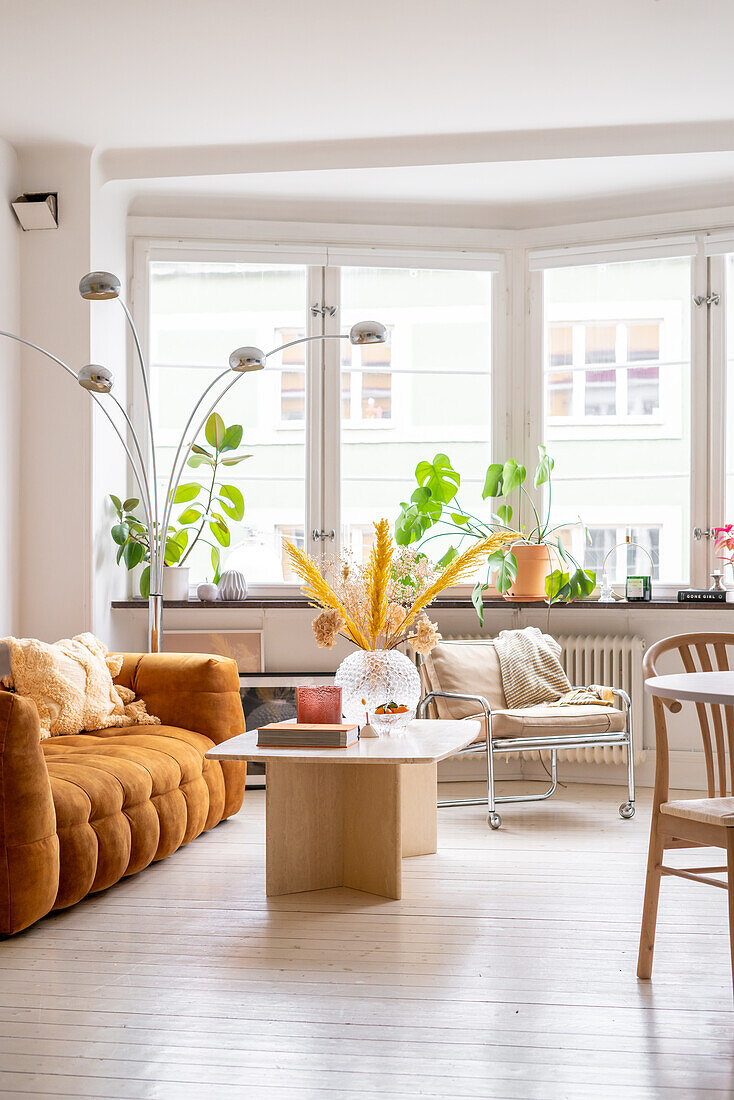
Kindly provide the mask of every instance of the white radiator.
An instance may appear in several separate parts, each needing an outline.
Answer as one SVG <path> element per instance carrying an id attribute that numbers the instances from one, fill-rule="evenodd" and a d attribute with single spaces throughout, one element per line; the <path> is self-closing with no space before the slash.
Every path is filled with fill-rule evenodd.
<path id="1" fill-rule="evenodd" d="M 564 647 L 561 660 L 571 684 L 575 686 L 586 686 L 593 683 L 625 690 L 630 695 L 636 738 L 635 758 L 639 761 L 642 751 L 641 737 L 644 694 L 642 668 L 642 659 L 646 646 L 644 639 L 638 635 L 626 636 L 604 635 L 559 635 L 556 640 Z M 572 761 L 611 764 L 623 764 L 626 759 L 626 750 L 618 746 L 570 749 L 559 752 L 559 759 Z"/>

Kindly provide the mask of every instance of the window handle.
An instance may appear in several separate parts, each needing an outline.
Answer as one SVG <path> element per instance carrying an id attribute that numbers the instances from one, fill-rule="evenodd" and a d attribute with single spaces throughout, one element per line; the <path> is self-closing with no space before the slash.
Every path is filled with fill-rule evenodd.
<path id="1" fill-rule="evenodd" d="M 310 311 L 313 316 L 319 316 L 324 317 L 327 315 L 331 317 L 335 316 L 338 307 L 335 306 L 321 305 L 318 302 L 310 307 Z"/>
<path id="2" fill-rule="evenodd" d="M 712 529 L 706 528 L 705 529 L 697 526 L 693 530 L 693 536 L 695 540 L 700 541 L 703 539 L 708 539 L 712 538 L 714 533 Z"/>
<path id="3" fill-rule="evenodd" d="M 328 531 L 316 529 L 312 529 L 312 541 L 334 541 L 336 534 L 335 528 Z"/>

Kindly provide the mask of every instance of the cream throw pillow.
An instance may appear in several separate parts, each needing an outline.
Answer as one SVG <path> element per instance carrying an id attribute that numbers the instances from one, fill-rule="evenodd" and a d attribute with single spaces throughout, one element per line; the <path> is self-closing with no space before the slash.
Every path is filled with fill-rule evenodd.
<path id="1" fill-rule="evenodd" d="M 42 738 L 60 735 L 77 734 L 83 731 L 141 724 L 158 724 L 160 719 L 148 714 L 142 700 L 136 701 L 132 690 L 113 684 L 113 677 L 119 674 L 123 661 L 122 656 L 110 654 L 102 642 L 89 632 L 51 644 L 32 639 L 5 638 L 0 641 L 8 646 L 10 657 L 10 675 L 5 677 L 4 683 L 18 694 L 33 700 L 39 715 Z"/>

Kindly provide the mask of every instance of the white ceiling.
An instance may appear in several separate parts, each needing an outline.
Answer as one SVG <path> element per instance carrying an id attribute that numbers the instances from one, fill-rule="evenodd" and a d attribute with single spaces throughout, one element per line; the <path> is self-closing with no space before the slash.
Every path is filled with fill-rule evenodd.
<path id="1" fill-rule="evenodd" d="M 503 0 L 322 0 L 317 6 L 298 0 L 131 0 L 119 4 L 71 0 L 0 0 L 0 136 L 18 147 L 70 143 L 115 150 L 292 143 L 420 135 L 456 135 L 456 162 L 461 161 L 462 136 L 487 135 L 489 144 L 514 130 L 514 152 L 492 157 L 494 163 L 434 163 L 418 157 L 401 167 L 292 171 L 287 163 L 280 170 L 205 180 L 202 174 L 183 189 L 233 199 L 363 204 L 447 204 L 461 210 L 481 208 L 509 224 L 533 219 L 532 210 L 554 206 L 558 216 L 590 201 L 609 204 L 608 216 L 650 209 L 727 204 L 734 201 L 734 140 L 707 140 L 719 124 L 734 121 L 734 2 L 727 0 Z M 622 147 L 629 126 L 631 156 L 584 156 L 582 141 L 609 126 L 617 126 Z M 543 131 L 575 130 L 578 160 L 554 159 L 540 152 Z M 645 124 L 667 135 L 666 155 L 640 155 Z M 680 123 L 693 123 L 679 146 L 674 139 Z M 163 180 L 148 190 L 171 190 L 170 181 Z"/>

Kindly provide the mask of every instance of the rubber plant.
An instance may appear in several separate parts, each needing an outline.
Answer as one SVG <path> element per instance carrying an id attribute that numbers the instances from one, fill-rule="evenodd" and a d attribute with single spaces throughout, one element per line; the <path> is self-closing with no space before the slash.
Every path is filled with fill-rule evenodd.
<path id="1" fill-rule="evenodd" d="M 596 585 L 595 571 L 584 569 L 563 544 L 559 532 L 566 524 L 551 525 L 552 477 L 554 462 L 542 443 L 538 448 L 538 460 L 533 479 L 536 488 L 547 485 L 542 519 L 526 486 L 527 468 L 512 458 L 502 463 L 491 463 L 485 471 L 482 500 L 502 501 L 483 519 L 462 507 L 459 498 L 461 476 L 446 454 L 438 453 L 433 459 L 420 461 L 415 470 L 417 486 L 408 502 L 403 502 L 395 526 L 395 539 L 399 546 L 420 542 L 422 550 L 427 542 L 453 531 L 459 536 L 458 548 L 452 544 L 439 561 L 442 566 L 455 558 L 466 539 L 484 539 L 494 532 L 509 529 L 513 517 L 524 542 L 550 546 L 561 567 L 553 569 L 546 580 L 546 596 L 550 602 L 565 602 L 589 596 Z M 472 601 L 479 619 L 483 624 L 483 594 L 490 586 L 491 571 L 496 570 L 496 588 L 503 594 L 509 591 L 517 576 L 517 560 L 511 547 L 498 549 L 488 556 L 486 576 L 476 582 L 472 594 Z M 428 536 L 427 531 L 438 526 L 441 530 Z M 523 509 L 529 518 L 527 526 L 523 521 Z"/>
<path id="2" fill-rule="evenodd" d="M 173 505 L 186 505 L 166 534 L 165 561 L 166 566 L 183 566 L 196 545 L 201 542 L 210 547 L 214 584 L 219 582 L 222 550 L 231 544 L 230 522 L 241 522 L 244 516 L 245 506 L 243 494 L 237 486 L 222 480 L 223 471 L 237 465 L 251 455 L 236 452 L 242 442 L 243 426 L 238 424 L 227 426 L 217 412 L 208 417 L 204 432 L 204 443 L 193 443 L 186 466 L 203 471 L 204 481 L 191 481 L 179 484 L 174 493 Z M 118 496 L 110 495 L 117 514 L 117 521 L 110 531 L 117 546 L 117 563 L 123 562 L 129 570 L 150 561 L 150 542 L 147 525 L 134 513 L 140 502 L 134 497 L 121 501 Z M 147 598 L 150 586 L 150 567 L 147 563 L 140 576 L 140 593 Z"/>

